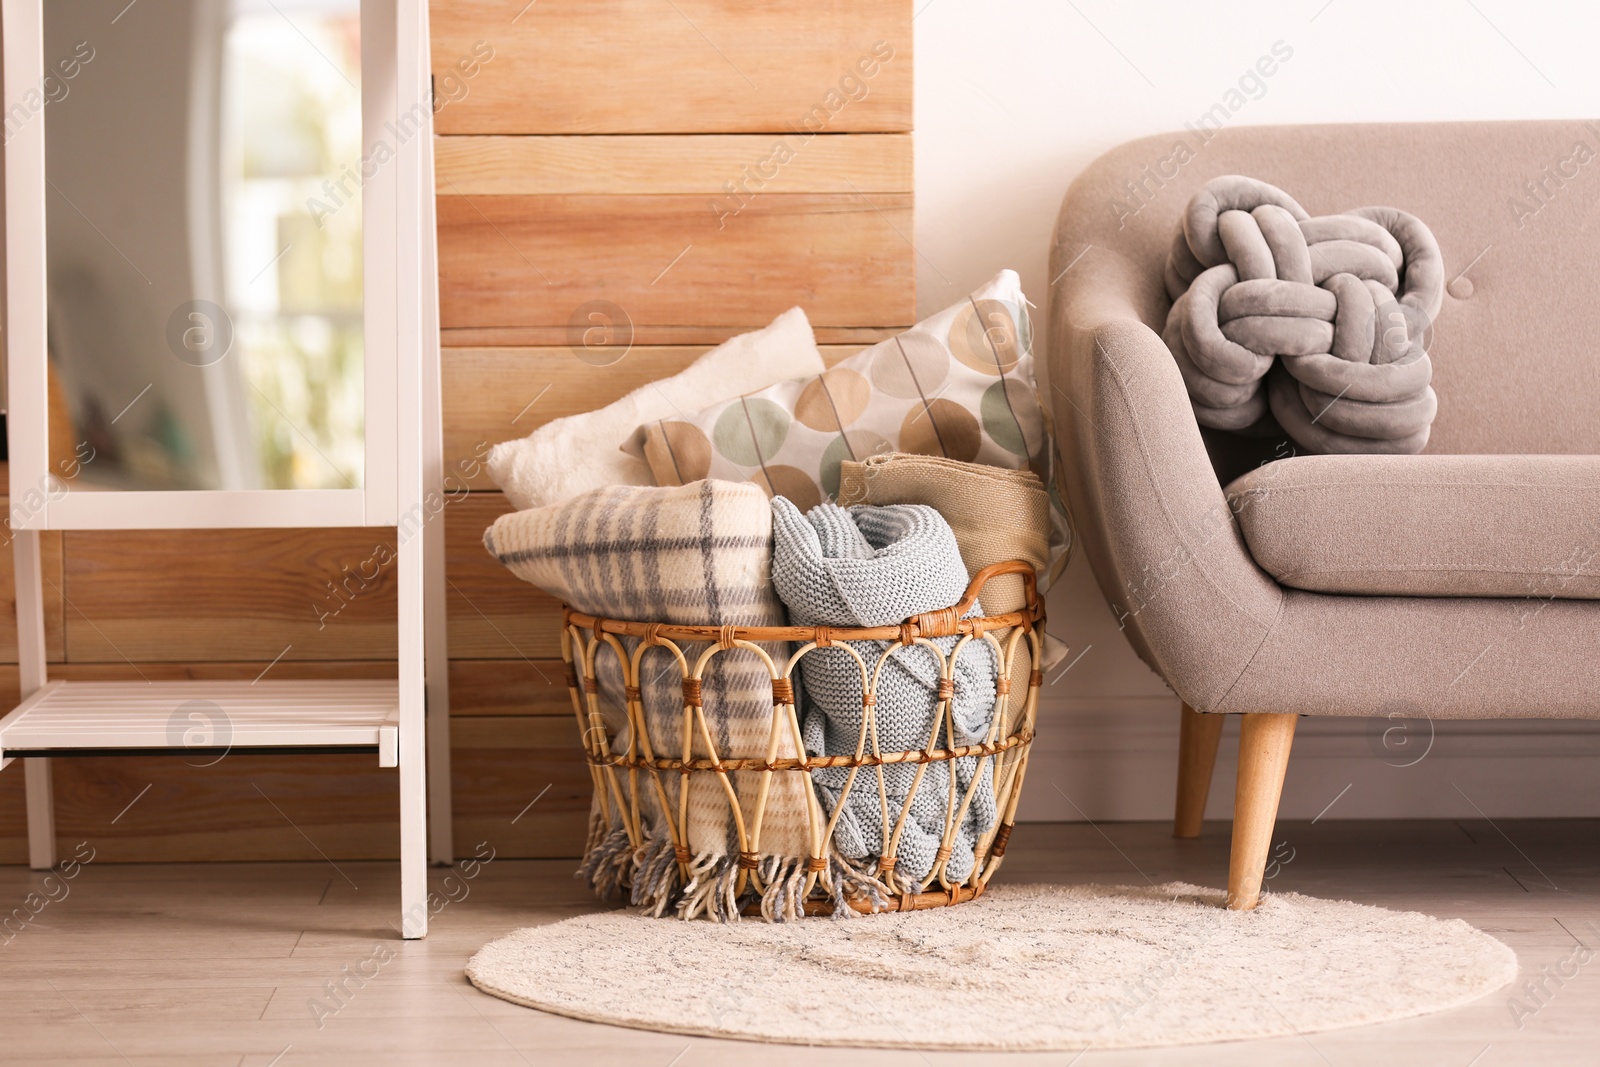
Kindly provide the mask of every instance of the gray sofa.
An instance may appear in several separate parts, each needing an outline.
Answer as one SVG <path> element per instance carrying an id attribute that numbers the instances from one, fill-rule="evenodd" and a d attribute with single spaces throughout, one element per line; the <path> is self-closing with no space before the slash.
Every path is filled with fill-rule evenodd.
<path id="1" fill-rule="evenodd" d="M 1099 584 L 1135 648 L 1185 702 L 1177 832 L 1197 833 L 1223 713 L 1244 714 L 1230 879 L 1230 907 L 1254 907 L 1297 715 L 1382 715 L 1398 709 L 1439 718 L 1600 716 L 1600 323 L 1600 123 L 1546 122 L 1260 127 L 1159 135 L 1120 146 L 1093 163 L 1067 192 L 1053 239 L 1046 380 L 1074 518 Z M 1447 287 L 1430 346 L 1439 411 L 1421 456 L 1302 456 L 1285 440 L 1240 438 L 1198 427 L 1180 374 L 1159 334 L 1169 305 L 1162 281 L 1164 260 L 1187 199 L 1211 177 L 1244 173 L 1284 188 L 1315 216 L 1367 205 L 1394 205 L 1425 220 L 1441 244 Z"/>

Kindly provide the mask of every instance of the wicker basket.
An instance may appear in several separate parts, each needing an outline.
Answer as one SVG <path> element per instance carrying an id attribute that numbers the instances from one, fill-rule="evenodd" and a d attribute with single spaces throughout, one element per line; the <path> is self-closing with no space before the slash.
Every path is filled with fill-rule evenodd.
<path id="1" fill-rule="evenodd" d="M 1001 863 L 1013 825 L 1036 719 L 1044 614 L 1032 566 L 1016 560 L 988 566 L 975 575 L 958 605 L 912 617 L 897 625 L 856 628 L 789 626 L 750 627 L 677 625 L 611 620 L 565 609 L 561 647 L 571 696 L 599 804 L 607 822 L 621 821 L 635 849 L 642 845 L 641 795 L 652 790 L 662 811 L 671 812 L 663 775 L 716 775 L 729 804 L 741 854 L 737 892 L 762 889 L 757 862 L 760 829 L 773 774 L 809 775 L 812 768 L 849 767 L 844 793 L 830 814 L 812 788 L 804 790 L 810 806 L 810 849 L 803 897 L 806 914 L 830 914 L 835 906 L 828 866 L 834 827 L 851 789 L 865 787 L 883 796 L 883 765 L 903 763 L 919 764 L 911 791 L 898 814 L 885 807 L 883 827 L 893 827 L 883 858 L 876 857 L 878 878 L 894 894 L 876 908 L 864 899 L 846 898 L 856 911 L 919 909 L 958 904 L 978 897 Z M 844 645 L 863 671 L 863 725 L 854 754 L 805 757 L 791 676 L 803 656 L 815 649 L 860 640 L 892 641 L 875 665 Z M 772 680 L 773 712 L 766 759 L 719 758 L 704 711 L 701 684 L 712 657 L 739 647 L 760 656 Z M 873 715 L 877 669 L 899 647 L 922 644 L 939 657 L 941 678 L 934 724 L 925 749 L 880 752 Z M 981 761 L 969 787 L 959 796 L 951 773 L 942 844 L 931 873 L 916 883 L 896 873 L 893 862 L 904 823 L 929 763 L 976 756 Z M 996 705 L 989 733 L 982 743 L 955 746 L 950 699 L 953 693 L 952 664 L 968 641 L 989 641 L 998 661 Z M 677 756 L 653 752 L 646 729 L 639 672 L 643 649 L 659 645 L 671 650 L 682 674 L 683 749 Z M 987 760 L 993 760 L 997 823 L 978 839 L 971 875 L 953 884 L 945 872 L 956 826 L 965 818 Z M 604 646 L 616 655 L 624 680 L 630 736 L 626 752 L 615 752 L 600 709 L 596 657 Z M 1022 576 L 1026 597 L 1023 610 L 995 616 L 963 618 L 989 579 L 1013 574 Z M 1018 641 L 1030 641 L 1033 667 L 1020 707 L 1012 700 L 1010 676 Z M 754 811 L 746 818 L 729 777 L 729 771 L 761 772 L 762 785 Z M 687 805 L 681 802 L 668 821 L 680 869 L 687 859 Z M 776 662 L 756 642 L 793 642 L 799 646 L 786 662 Z M 780 736 L 788 733 L 800 758 L 776 758 Z M 929 639 L 959 636 L 949 657 Z M 709 643 L 702 653 L 689 659 L 681 645 Z M 641 638 L 631 656 L 619 638 Z M 694 758 L 695 739 L 714 755 Z M 856 783 L 863 769 L 878 780 Z"/>

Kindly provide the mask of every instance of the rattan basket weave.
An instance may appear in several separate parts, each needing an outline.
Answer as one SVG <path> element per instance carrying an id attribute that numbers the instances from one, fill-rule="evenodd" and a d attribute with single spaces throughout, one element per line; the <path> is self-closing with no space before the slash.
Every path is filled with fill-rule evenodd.
<path id="1" fill-rule="evenodd" d="M 893 892 L 876 910 L 909 910 L 957 904 L 979 897 L 1002 861 L 1014 822 L 1036 720 L 1044 614 L 1031 565 L 1011 560 L 977 572 L 958 605 L 912 617 L 897 625 L 857 628 L 790 626 L 749 627 L 676 625 L 612 620 L 565 609 L 561 646 L 571 696 L 599 804 L 607 823 L 622 822 L 635 849 L 642 845 L 641 798 L 650 789 L 668 820 L 680 869 L 687 861 L 687 789 L 678 789 L 679 805 L 670 805 L 662 776 L 718 775 L 737 832 L 740 857 L 738 892 L 762 889 L 757 861 L 762 820 L 772 775 L 805 774 L 810 810 L 810 846 L 803 900 L 806 914 L 828 914 L 834 909 L 829 860 L 837 817 L 863 770 L 878 779 L 865 785 L 883 797 L 883 766 L 900 763 L 918 764 L 913 787 L 898 815 L 885 806 L 882 826 L 894 828 L 882 857 L 876 857 L 878 879 Z M 875 664 L 843 644 L 862 669 L 863 709 L 860 736 L 853 755 L 805 756 L 792 676 L 806 653 L 851 641 L 892 641 Z M 712 658 L 737 648 L 760 656 L 771 678 L 773 709 L 766 759 L 718 756 L 704 709 L 702 681 Z M 878 667 L 900 647 L 926 646 L 940 661 L 938 704 L 927 746 L 907 751 L 880 751 L 873 714 Z M 931 873 L 915 883 L 897 873 L 893 861 L 904 824 L 928 763 L 975 756 L 981 761 L 968 789 L 959 793 L 950 773 L 942 843 Z M 988 735 L 982 743 L 955 745 L 950 699 L 953 693 L 952 665 L 969 640 L 990 642 L 998 660 L 995 709 Z M 653 752 L 645 724 L 639 669 L 644 648 L 660 646 L 671 651 L 682 675 L 682 751 L 675 755 Z M 956 883 L 945 875 L 951 843 L 980 783 L 983 761 L 994 761 L 996 824 L 978 839 L 971 875 Z M 623 675 L 630 728 L 626 751 L 616 752 L 601 711 L 595 659 L 604 649 L 615 655 Z M 1025 608 L 1002 615 L 964 618 L 990 578 L 1020 574 L 1025 588 Z M 812 768 L 849 767 L 844 794 L 830 813 L 809 786 Z M 1019 641 L 1030 641 L 1033 668 L 1020 703 L 1013 700 L 1010 676 Z M 763 780 L 754 812 L 743 812 L 728 772 L 760 772 Z M 777 663 L 757 642 L 794 642 L 798 647 L 787 661 Z M 776 758 L 780 737 L 787 732 L 800 758 Z M 953 636 L 959 639 L 948 657 L 930 639 Z M 866 900 L 847 898 L 857 912 L 875 910 Z M 641 638 L 630 654 L 620 638 Z M 691 659 L 683 645 L 707 645 Z M 695 758 L 695 740 L 713 755 Z"/>

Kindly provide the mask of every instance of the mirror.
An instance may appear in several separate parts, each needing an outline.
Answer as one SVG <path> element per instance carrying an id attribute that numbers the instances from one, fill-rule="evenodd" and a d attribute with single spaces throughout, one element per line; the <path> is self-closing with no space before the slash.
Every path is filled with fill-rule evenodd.
<path id="1" fill-rule="evenodd" d="M 357 0 L 45 0 L 43 14 L 46 268 L 50 470 L 72 473 L 74 489 L 139 490 L 349 489 L 362 487 L 364 464 L 361 17 Z"/>

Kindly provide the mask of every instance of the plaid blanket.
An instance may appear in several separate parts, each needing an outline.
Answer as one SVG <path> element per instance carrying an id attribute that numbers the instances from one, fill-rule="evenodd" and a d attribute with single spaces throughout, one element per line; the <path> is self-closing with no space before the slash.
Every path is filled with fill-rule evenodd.
<path id="1" fill-rule="evenodd" d="M 514 573 L 582 612 L 626 620 L 689 624 L 784 625 L 786 615 L 771 586 L 771 510 L 765 494 L 755 485 L 708 480 L 672 488 L 615 486 L 592 491 L 568 502 L 504 515 L 485 533 L 486 547 Z M 682 918 L 736 919 L 743 901 L 737 895 L 739 841 L 726 794 L 713 774 L 688 775 L 688 881 L 682 880 L 667 819 L 676 817 L 683 775 L 662 773 L 669 811 L 662 812 L 648 779 L 639 783 L 647 838 L 636 848 L 620 823 L 593 826 L 582 872 L 602 896 L 629 884 L 632 902 L 660 914 L 673 907 Z M 771 678 L 759 657 L 745 649 L 717 652 L 706 668 L 702 689 L 707 722 L 722 758 L 765 757 L 773 718 Z M 763 912 L 769 918 L 799 917 L 809 840 L 808 777 L 795 772 L 773 774 L 758 843 Z M 682 753 L 683 674 L 670 650 L 650 647 L 642 655 L 639 676 L 649 742 L 658 758 Z M 615 656 L 602 649 L 595 662 L 603 714 L 616 752 L 626 751 L 629 740 L 621 670 Z M 747 830 L 751 828 L 761 775 L 732 772 Z M 784 643 L 762 645 L 780 668 L 791 649 Z M 798 754 L 788 733 L 780 737 L 779 758 Z M 682 647 L 691 668 L 706 643 Z M 710 755 L 696 730 L 693 756 Z M 623 640 L 631 656 L 639 640 Z"/>

